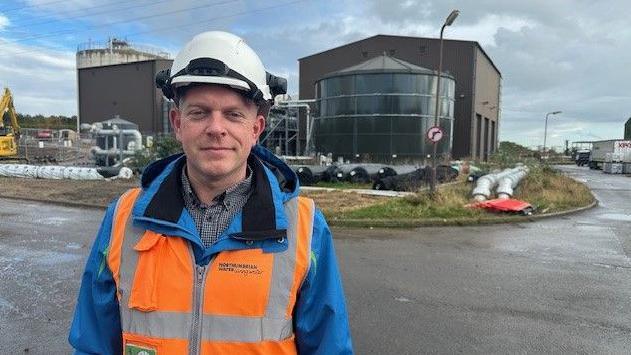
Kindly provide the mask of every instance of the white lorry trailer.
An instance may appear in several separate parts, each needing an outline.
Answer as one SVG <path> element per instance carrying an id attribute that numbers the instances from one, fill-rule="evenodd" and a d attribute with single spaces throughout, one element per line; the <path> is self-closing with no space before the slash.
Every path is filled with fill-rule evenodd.
<path id="1" fill-rule="evenodd" d="M 596 141 L 592 142 L 592 149 L 590 154 L 589 163 L 590 169 L 603 169 L 607 172 L 612 173 L 623 173 L 623 166 L 626 170 L 631 169 L 631 140 L 604 140 L 602 141 Z"/>

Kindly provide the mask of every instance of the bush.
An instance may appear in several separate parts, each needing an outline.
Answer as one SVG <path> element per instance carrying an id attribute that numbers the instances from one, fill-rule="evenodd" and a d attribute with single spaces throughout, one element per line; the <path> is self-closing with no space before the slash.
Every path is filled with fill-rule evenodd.
<path id="1" fill-rule="evenodd" d="M 154 145 L 153 147 L 155 151 L 157 159 L 161 159 L 169 156 L 174 154 L 182 152 L 182 147 L 180 142 L 172 135 L 164 135 L 159 137 L 154 141 Z"/>
<path id="2" fill-rule="evenodd" d="M 154 139 L 154 143 L 152 147 L 143 149 L 136 152 L 130 167 L 138 172 L 142 172 L 146 166 L 155 161 L 161 159 L 168 157 L 168 156 L 182 152 L 182 148 L 180 143 L 176 138 L 171 135 L 162 135 L 164 136 L 159 136 Z"/>

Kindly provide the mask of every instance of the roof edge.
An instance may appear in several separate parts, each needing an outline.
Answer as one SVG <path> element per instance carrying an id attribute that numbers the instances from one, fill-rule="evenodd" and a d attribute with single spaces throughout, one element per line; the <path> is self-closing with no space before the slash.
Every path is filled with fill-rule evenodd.
<path id="1" fill-rule="evenodd" d="M 373 36 L 368 37 L 341 45 L 336 47 L 330 48 L 298 59 L 299 62 L 303 60 L 323 54 L 327 52 L 333 51 L 339 48 L 346 46 L 355 44 L 375 38 L 380 37 L 411 38 L 416 39 L 435 40 L 439 40 L 439 38 L 406 36 L 378 34 Z M 462 42 L 474 44 L 478 47 L 488 60 L 499 75 L 501 79 L 502 77 L 501 72 L 490 57 L 482 47 L 479 42 L 475 41 L 456 39 L 447 39 L 443 38 L 444 41 L 453 42 Z"/>

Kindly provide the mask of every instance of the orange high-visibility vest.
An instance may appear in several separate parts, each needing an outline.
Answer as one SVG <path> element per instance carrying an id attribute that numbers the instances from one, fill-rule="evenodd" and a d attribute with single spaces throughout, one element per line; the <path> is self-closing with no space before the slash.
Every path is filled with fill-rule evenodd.
<path id="1" fill-rule="evenodd" d="M 301 197 L 293 198 L 283 204 L 288 221 L 287 240 L 277 240 L 289 244 L 286 251 L 265 254 L 261 249 L 246 249 L 219 252 L 207 266 L 196 265 L 191 244 L 181 237 L 167 236 L 133 226 L 131 210 L 141 189 L 132 189 L 125 193 L 117 203 L 108 253 L 107 262 L 116 284 L 120 311 L 124 354 L 296 354 L 292 316 L 299 289 L 309 270 L 314 212 L 313 200 Z"/>

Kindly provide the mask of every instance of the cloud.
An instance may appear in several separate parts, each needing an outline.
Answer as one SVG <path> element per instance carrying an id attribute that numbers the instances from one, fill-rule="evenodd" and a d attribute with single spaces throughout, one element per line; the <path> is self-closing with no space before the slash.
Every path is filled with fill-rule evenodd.
<path id="1" fill-rule="evenodd" d="M 76 97 L 73 47 L 89 39 L 102 41 L 113 35 L 126 36 L 135 43 L 152 45 L 174 53 L 194 34 L 207 30 L 222 29 L 240 34 L 258 52 L 270 71 L 289 77 L 289 92 L 296 95 L 298 88 L 298 58 L 378 34 L 437 37 L 445 17 L 455 8 L 460 10 L 459 18 L 445 32 L 446 38 L 478 41 L 502 72 L 502 121 L 500 125 L 500 139 L 536 143 L 543 134 L 543 118 L 546 112 L 562 109 L 563 113 L 550 122 L 549 133 L 553 144 L 561 144 L 564 136 L 585 139 L 619 137 L 622 125 L 631 113 L 631 73 L 628 69 L 631 53 L 627 48 L 631 40 L 631 28 L 625 15 L 631 8 L 631 3 L 625 0 L 591 1 L 587 0 L 531 1 L 480 0 L 475 2 L 454 0 L 411 0 L 397 1 L 363 0 L 301 2 L 288 4 L 290 0 L 267 2 L 248 0 L 219 4 L 222 0 L 145 1 L 136 3 L 124 3 L 119 0 L 81 0 L 45 5 L 50 0 L 28 0 L 27 4 L 37 6 L 27 11 L 0 15 L 0 35 L 8 40 L 71 28 L 76 30 L 61 35 L 14 43 L 15 48 L 27 48 L 31 55 L 13 53 L 10 60 L 0 59 L 0 77 L 23 90 L 22 98 L 59 98 L 61 91 L 69 101 Z M 42 27 L 27 28 L 27 34 L 15 32 L 22 22 L 58 21 Z M 77 107 L 62 100 L 60 106 L 67 112 L 75 112 Z M 29 111 L 46 107 L 58 108 L 43 100 Z M 38 78 L 32 69 L 36 67 L 42 75 Z M 29 106 L 31 101 L 24 101 L 23 106 Z M 195 11 L 191 8 L 208 5 Z M 157 15 L 177 11 L 167 16 Z"/>
<path id="2" fill-rule="evenodd" d="M 77 107 L 76 98 L 76 81 L 75 58 L 74 52 L 64 51 L 53 51 L 36 47 L 9 43 L 0 37 L 0 43 L 3 49 L 2 60 L 0 60 L 0 85 L 9 87 L 13 93 L 16 110 L 21 113 L 34 114 L 61 114 L 70 116 L 76 114 Z"/>
<path id="3" fill-rule="evenodd" d="M 4 30 L 10 23 L 9 19 L 5 16 L 1 14 L 0 15 L 0 31 Z"/>

